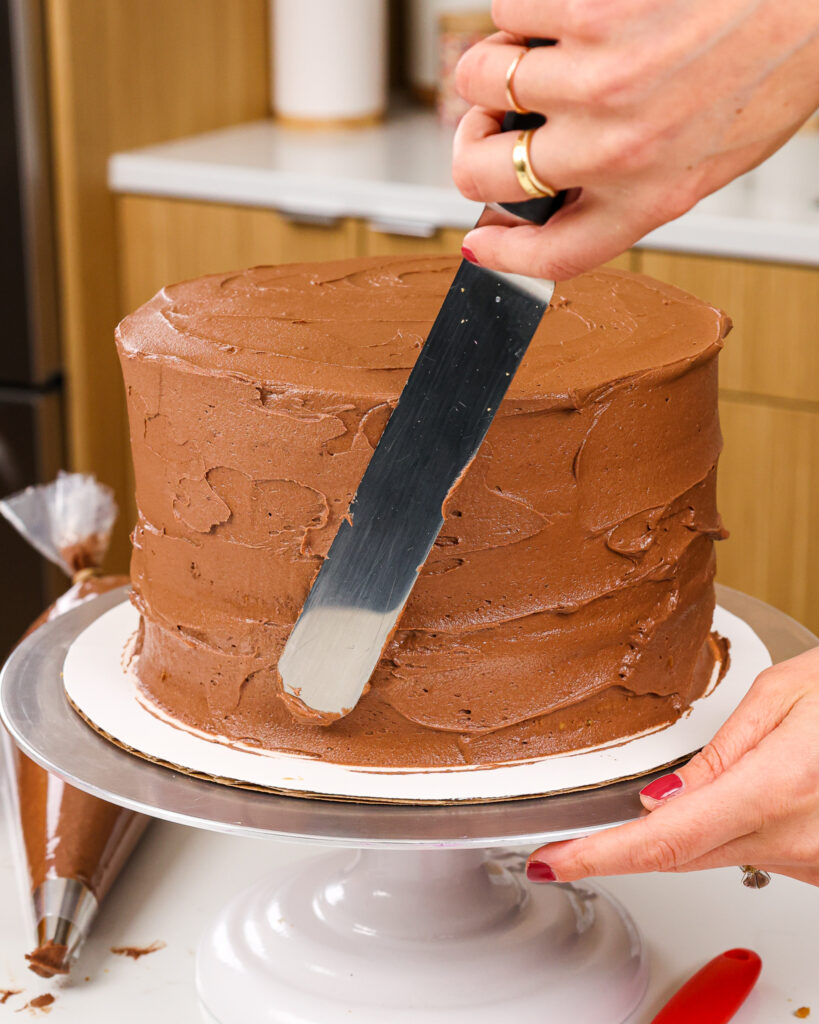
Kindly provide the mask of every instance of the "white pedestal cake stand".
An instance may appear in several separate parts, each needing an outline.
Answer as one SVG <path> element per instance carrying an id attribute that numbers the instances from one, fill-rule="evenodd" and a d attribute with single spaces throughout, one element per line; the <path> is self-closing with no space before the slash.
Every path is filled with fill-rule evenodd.
<path id="1" fill-rule="evenodd" d="M 119 591 L 90 602 L 45 625 L 17 648 L 4 669 L 0 687 L 0 710 L 13 738 L 29 756 L 73 785 L 108 800 L 160 818 L 221 832 L 320 843 L 338 850 L 297 870 L 273 876 L 232 900 L 201 939 L 197 959 L 197 985 L 205 1017 L 220 1024 L 338 1024 L 351 1020 L 361 1024 L 495 1024 L 500 1017 L 587 1024 L 617 1024 L 626 1020 L 639 1003 L 647 985 L 647 964 L 639 936 L 626 910 L 596 885 L 527 886 L 522 878 L 523 857 L 506 848 L 574 837 L 629 820 L 640 814 L 638 793 L 648 776 L 582 792 L 510 802 L 413 807 L 278 796 L 211 783 L 132 756 L 91 730 L 68 705 L 61 682 L 62 664 L 71 642 L 97 617 L 123 598 Z M 719 602 L 746 621 L 764 641 L 776 663 L 816 644 L 807 629 L 760 601 L 720 587 Z"/>

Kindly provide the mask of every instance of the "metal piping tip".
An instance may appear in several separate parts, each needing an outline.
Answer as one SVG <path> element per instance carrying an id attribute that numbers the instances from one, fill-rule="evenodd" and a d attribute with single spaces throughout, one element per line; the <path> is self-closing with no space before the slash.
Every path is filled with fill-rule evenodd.
<path id="1" fill-rule="evenodd" d="M 52 878 L 47 880 L 33 892 L 38 947 L 31 953 L 26 955 L 31 970 L 43 977 L 51 977 L 58 974 L 67 974 L 89 932 L 92 921 L 98 909 L 98 902 L 91 890 L 80 881 L 68 878 Z"/>

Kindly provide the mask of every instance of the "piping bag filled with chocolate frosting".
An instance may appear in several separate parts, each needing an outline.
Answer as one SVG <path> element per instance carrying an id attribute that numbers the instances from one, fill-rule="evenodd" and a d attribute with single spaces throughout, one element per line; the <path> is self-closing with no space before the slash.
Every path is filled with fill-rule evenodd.
<path id="1" fill-rule="evenodd" d="M 27 863 L 37 934 L 37 948 L 26 956 L 30 969 L 44 978 L 67 973 L 89 931 L 97 909 L 150 821 L 149 817 L 115 806 L 70 786 L 6 743 L 16 786 L 12 787 Z M 85 601 L 128 582 L 127 577 L 99 574 L 117 512 L 112 492 L 89 475 L 62 473 L 49 485 L 34 486 L 0 501 L 0 511 L 39 552 L 63 569 L 72 580 L 72 586 L 32 624 L 26 636 L 47 621 Z"/>

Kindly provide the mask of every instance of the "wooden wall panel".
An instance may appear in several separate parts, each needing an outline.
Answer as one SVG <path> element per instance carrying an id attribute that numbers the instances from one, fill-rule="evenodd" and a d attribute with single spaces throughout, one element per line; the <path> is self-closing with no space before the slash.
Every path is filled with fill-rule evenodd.
<path id="1" fill-rule="evenodd" d="M 61 331 L 67 382 L 69 459 L 74 468 L 93 471 L 113 487 L 122 502 L 127 490 L 127 467 L 121 458 L 126 436 L 121 384 L 112 341 L 112 331 L 122 311 L 118 295 L 114 201 L 106 185 L 107 159 L 112 152 L 264 116 L 267 110 L 267 0 L 118 0 L 45 0 L 61 293 Z M 111 567 L 122 568 L 127 564 L 129 524 L 122 517 L 112 545 Z"/>
<path id="2" fill-rule="evenodd" d="M 725 445 L 718 472 L 718 500 L 720 510 L 731 537 L 717 545 L 718 580 L 772 603 L 819 634 L 819 411 L 762 400 L 754 401 L 722 395 L 720 413 Z"/>
<path id="3" fill-rule="evenodd" d="M 725 310 L 733 318 L 734 326 L 721 357 L 720 376 L 722 386 L 737 391 L 807 401 L 819 402 L 819 268 L 800 267 L 777 264 L 647 251 L 638 254 L 639 269 L 645 273 L 676 285 Z"/>
<path id="4" fill-rule="evenodd" d="M 345 219 L 330 227 L 293 223 L 271 210 L 139 196 L 121 196 L 116 199 L 120 254 L 121 296 L 124 310 L 129 311 L 146 301 L 163 285 L 201 275 L 265 264 L 346 258 L 356 255 L 360 248 L 361 224 L 354 219 Z"/>

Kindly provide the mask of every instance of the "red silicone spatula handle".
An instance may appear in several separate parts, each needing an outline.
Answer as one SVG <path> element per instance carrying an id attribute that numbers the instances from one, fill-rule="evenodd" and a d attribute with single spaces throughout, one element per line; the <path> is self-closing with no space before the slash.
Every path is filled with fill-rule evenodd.
<path id="1" fill-rule="evenodd" d="M 688 980 L 677 992 L 654 1019 L 653 1024 L 727 1024 L 734 1016 L 751 991 L 759 976 L 762 964 L 759 956 L 751 950 L 738 948 L 726 951 L 709 962 Z"/>

